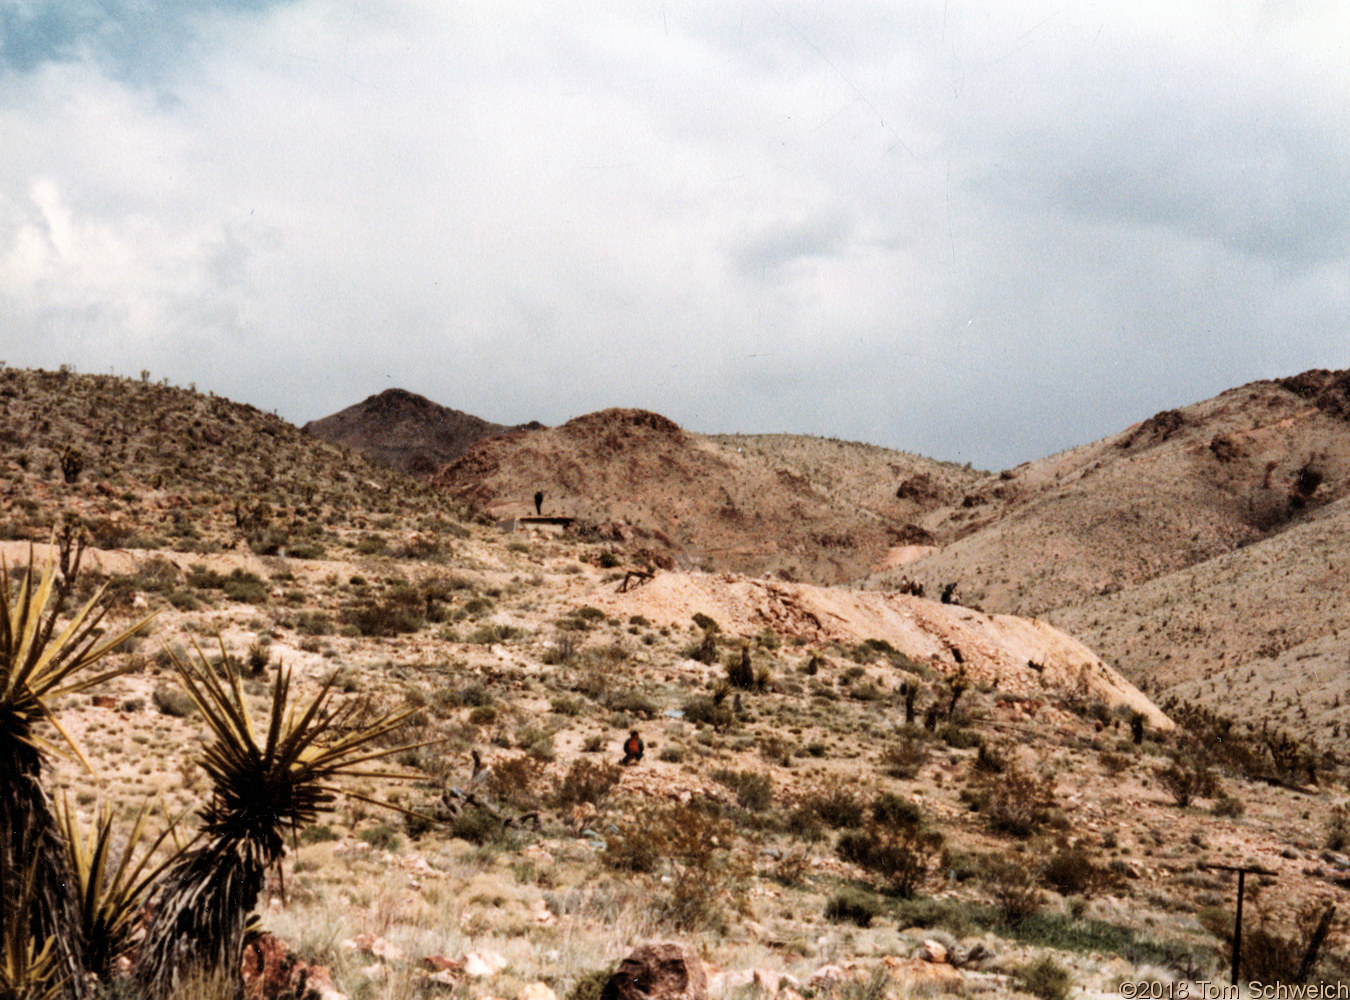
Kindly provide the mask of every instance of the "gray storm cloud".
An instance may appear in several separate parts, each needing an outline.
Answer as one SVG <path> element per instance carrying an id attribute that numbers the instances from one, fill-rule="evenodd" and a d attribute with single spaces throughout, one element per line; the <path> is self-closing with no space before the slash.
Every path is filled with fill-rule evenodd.
<path id="1" fill-rule="evenodd" d="M 462 5 L 360 1 L 76 4 L 22 0 L 0 10 L 0 195 L 0 351 L 9 364 L 162 375 L 307 421 L 396 384 L 496 421 L 559 420 L 608 405 L 648 406 L 696 430 L 794 431 L 857 439 L 999 468 L 1109 433 L 1137 419 L 1253 378 L 1348 365 L 1350 120 L 1343 113 L 1350 17 L 1340 5 L 962 3 L 763 3 L 608 7 L 578 3 Z"/>

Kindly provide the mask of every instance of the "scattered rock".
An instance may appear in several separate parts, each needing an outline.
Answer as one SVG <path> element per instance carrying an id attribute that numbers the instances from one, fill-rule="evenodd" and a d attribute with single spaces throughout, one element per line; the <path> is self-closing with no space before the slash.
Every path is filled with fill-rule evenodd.
<path id="1" fill-rule="evenodd" d="M 898 980 L 908 983 L 934 983 L 944 987 L 960 985 L 963 981 L 962 973 L 947 963 L 935 963 L 921 959 L 903 959 L 893 956 L 888 956 L 882 960 L 889 973 Z"/>
<path id="2" fill-rule="evenodd" d="M 677 943 L 643 944 L 624 959 L 602 989 L 599 1000 L 707 1000 L 707 978 L 700 959 Z"/>
<path id="3" fill-rule="evenodd" d="M 939 942 L 931 939 L 927 939 L 923 942 L 922 959 L 930 963 L 937 964 L 947 964 L 949 960 L 947 948 Z"/>
<path id="4" fill-rule="evenodd" d="M 539 980 L 522 988 L 517 994 L 515 1000 L 558 1000 L 556 993 L 546 984 Z"/>
<path id="5" fill-rule="evenodd" d="M 385 961 L 398 961 L 405 957 L 401 949 L 381 937 L 369 933 L 357 935 L 340 943 L 342 947 L 371 955 Z"/>
<path id="6" fill-rule="evenodd" d="M 503 956 L 496 952 L 491 951 L 469 952 L 463 959 L 463 973 L 474 978 L 482 978 L 494 976 L 507 966 L 508 962 Z"/>
<path id="7" fill-rule="evenodd" d="M 423 957 L 422 962 L 424 967 L 438 973 L 445 973 L 457 975 L 464 973 L 464 961 L 451 959 L 445 956 L 435 955 Z"/>
<path id="8" fill-rule="evenodd" d="M 244 995 L 247 1000 L 346 1000 L 346 996 L 335 989 L 330 972 L 326 967 L 308 964 L 298 959 L 284 942 L 270 934 L 261 934 L 245 947 L 241 963 L 241 971 L 244 982 Z"/>
<path id="9" fill-rule="evenodd" d="M 812 973 L 809 982 L 811 986 L 822 986 L 841 982 L 850 977 L 848 972 L 839 965 L 828 964 L 820 967 Z"/>

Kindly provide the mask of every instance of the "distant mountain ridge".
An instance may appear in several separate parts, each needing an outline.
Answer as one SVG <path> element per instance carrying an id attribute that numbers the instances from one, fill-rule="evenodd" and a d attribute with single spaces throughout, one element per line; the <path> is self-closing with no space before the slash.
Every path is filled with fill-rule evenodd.
<path id="1" fill-rule="evenodd" d="M 431 401 L 420 395 L 398 388 L 391 388 L 331 415 L 306 423 L 301 429 L 317 438 L 349 448 L 375 464 L 421 478 L 428 478 L 440 468 L 458 459 L 470 445 L 480 440 L 519 430 L 542 428 L 537 422 L 514 426 L 500 425 Z"/>

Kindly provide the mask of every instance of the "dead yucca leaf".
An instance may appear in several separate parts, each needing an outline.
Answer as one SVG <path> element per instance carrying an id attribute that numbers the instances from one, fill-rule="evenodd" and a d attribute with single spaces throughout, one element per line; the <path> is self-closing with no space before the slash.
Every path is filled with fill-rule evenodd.
<path id="1" fill-rule="evenodd" d="M 374 801 L 341 788 L 337 779 L 354 776 L 405 779 L 411 775 L 365 769 L 368 764 L 426 743 L 390 747 L 379 745 L 402 725 L 412 710 L 369 718 L 364 700 L 351 700 L 327 712 L 337 674 L 332 675 L 306 705 L 291 701 L 292 672 L 280 667 L 273 681 L 267 720 L 257 727 L 251 718 L 239 676 L 226 656 L 216 668 L 195 648 L 195 663 L 173 658 L 180 679 L 214 738 L 198 760 L 213 784 L 211 800 L 200 812 L 203 822 L 199 844 L 174 861 L 155 896 L 153 916 L 138 956 L 137 978 L 151 996 L 166 997 L 184 977 L 214 972 L 237 975 L 246 924 L 262 890 L 266 868 L 282 856 L 285 833 L 309 824 L 340 795 Z"/>

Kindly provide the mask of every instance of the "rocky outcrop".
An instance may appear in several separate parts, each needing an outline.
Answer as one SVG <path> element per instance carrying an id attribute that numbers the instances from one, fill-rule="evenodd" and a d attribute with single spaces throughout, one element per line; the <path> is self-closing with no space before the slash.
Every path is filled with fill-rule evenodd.
<path id="1" fill-rule="evenodd" d="M 602 989 L 599 1000 L 707 1000 L 707 978 L 701 962 L 695 955 L 676 942 L 641 945 L 624 959 Z"/>

